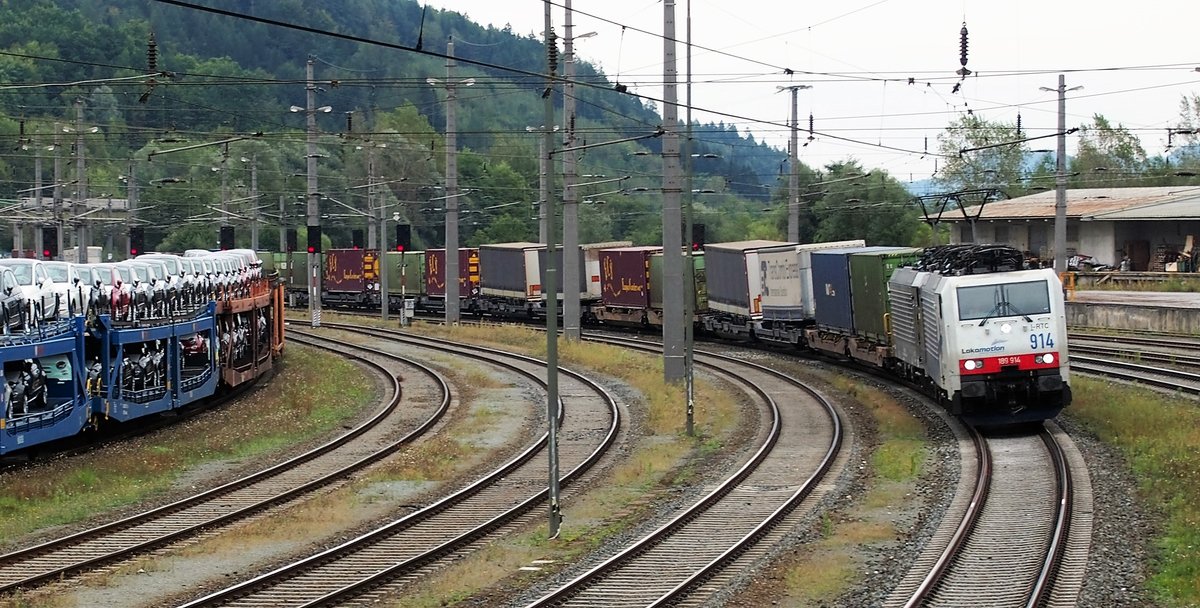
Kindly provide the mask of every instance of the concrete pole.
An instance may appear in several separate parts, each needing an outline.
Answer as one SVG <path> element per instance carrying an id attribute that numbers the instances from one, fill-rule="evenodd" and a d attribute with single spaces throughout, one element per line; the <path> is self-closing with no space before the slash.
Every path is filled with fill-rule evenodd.
<path id="1" fill-rule="evenodd" d="M 684 239 L 687 245 L 684 263 L 684 336 L 685 396 L 686 400 L 685 413 L 685 429 L 688 436 L 694 436 L 694 337 L 695 285 L 693 249 L 694 212 L 693 203 L 692 93 L 691 0 L 686 1 L 686 80 L 685 149 L 684 153 L 685 163 L 684 211 L 685 221 Z"/>
<path id="2" fill-rule="evenodd" d="M 76 143 L 77 195 L 72 215 L 78 216 L 86 211 L 87 189 L 85 158 L 85 146 L 83 134 L 83 99 L 76 99 Z M 77 231 L 77 263 L 87 263 L 86 251 L 89 241 L 86 226 L 83 219 L 75 219 L 78 224 Z M 82 211 L 79 206 L 83 206 Z"/>
<path id="3" fill-rule="evenodd" d="M 64 231 L 62 185 L 63 175 L 62 158 L 61 123 L 55 122 L 54 127 L 53 143 L 55 152 L 53 167 L 53 188 L 52 192 L 53 202 L 53 222 L 57 229 L 57 250 L 60 256 L 64 250 Z"/>
<path id="4" fill-rule="evenodd" d="M 446 190 L 445 207 L 446 211 L 445 224 L 446 271 L 445 280 L 445 322 L 448 326 L 458 324 L 460 320 L 459 281 L 458 194 L 455 109 L 456 101 L 456 85 L 453 74 L 455 65 L 452 36 L 447 43 L 446 83 L 447 93 L 446 124 Z"/>
<path id="5" fill-rule="evenodd" d="M 43 173 L 41 153 L 37 150 L 37 145 L 35 142 L 35 153 L 34 184 L 35 192 L 34 196 L 36 213 L 40 216 L 44 210 L 43 207 L 43 195 L 42 191 L 43 181 L 42 177 Z M 34 228 L 33 234 L 35 258 L 40 259 L 44 248 L 43 237 L 40 224 Z"/>
<path id="6" fill-rule="evenodd" d="M 683 298 L 683 259 L 681 227 L 680 147 L 678 131 L 677 74 L 675 19 L 675 0 L 664 0 L 664 90 L 662 151 L 663 161 L 663 236 L 664 258 L 663 273 L 665 285 L 663 306 L 664 310 L 663 341 L 664 377 L 667 382 L 679 382 L 685 380 Z"/>
<path id="7" fill-rule="evenodd" d="M 307 225 L 309 230 L 320 229 L 319 198 L 317 178 L 316 119 L 316 108 L 315 99 L 316 87 L 314 81 L 314 61 L 310 56 L 306 65 L 306 123 L 307 197 Z M 312 327 L 320 327 L 322 279 L 320 271 L 320 253 L 308 253 L 309 308 Z"/>
<path id="8" fill-rule="evenodd" d="M 575 146 L 575 96 L 573 81 L 574 76 L 573 31 L 571 0 L 564 0 L 565 15 L 564 22 L 564 80 L 563 91 L 565 144 L 567 151 L 563 152 L 563 182 L 564 186 L 563 205 L 563 332 L 567 340 L 577 342 L 581 339 L 580 266 L 578 226 L 578 205 L 576 191 L 576 153 L 569 149 Z"/>
<path id="9" fill-rule="evenodd" d="M 228 187 L 228 143 L 223 147 L 220 172 L 221 174 L 221 212 L 220 225 L 222 228 L 230 225 L 228 208 L 230 199 Z"/>
<path id="10" fill-rule="evenodd" d="M 790 158 L 789 195 L 788 228 L 788 242 L 798 243 L 800 238 L 799 233 L 799 218 L 800 202 L 799 179 L 798 142 L 798 86 L 791 86 L 791 127 Z"/>
<path id="11" fill-rule="evenodd" d="M 546 147 L 544 133 L 539 136 L 539 189 L 540 199 L 538 207 L 539 225 L 539 243 L 547 243 L 547 232 L 549 219 L 546 210 L 549 199 L 549 158 Z M 543 125 L 543 132 L 545 128 Z"/>
<path id="12" fill-rule="evenodd" d="M 550 504 L 549 511 L 549 539 L 558 537 L 562 518 L 559 492 L 558 441 L 557 437 L 559 404 L 558 368 L 557 283 L 555 258 L 556 238 L 555 205 L 548 195 L 545 203 L 547 210 L 547 236 L 546 275 L 543 292 L 546 297 L 547 351 L 547 401 L 549 464 L 548 491 Z M 547 93 L 553 89 L 556 70 L 556 51 L 551 14 L 551 0 L 544 0 L 544 32 L 547 56 Z M 544 94 L 543 141 L 548 154 L 553 148 L 553 130 L 554 118 L 553 95 Z"/>
<path id="13" fill-rule="evenodd" d="M 136 174 L 136 165 L 131 161 L 129 166 L 129 170 L 127 192 L 127 202 L 128 226 L 134 225 L 137 218 L 137 212 L 139 201 L 139 189 Z M 124 241 L 126 254 L 131 250 L 132 244 L 128 229 L 126 230 Z"/>
<path id="14" fill-rule="evenodd" d="M 286 196 L 280 193 L 278 202 L 279 224 L 279 243 L 278 252 L 287 252 L 286 245 L 286 232 L 288 228 L 285 215 L 285 200 Z"/>
<path id="15" fill-rule="evenodd" d="M 370 215 L 374 210 L 372 206 L 374 200 L 372 196 L 373 164 L 373 145 L 368 143 L 366 159 L 367 181 L 367 211 Z M 368 214 L 367 229 L 368 227 L 367 242 L 367 249 L 377 249 L 377 232 L 375 222 L 370 221 L 371 217 Z M 381 252 L 384 248 L 380 246 L 378 248 Z M 380 210 L 380 217 L 382 217 L 382 210 Z M 382 231 L 382 222 L 380 225 Z"/>
<path id="16" fill-rule="evenodd" d="M 252 156 L 251 175 L 251 206 L 251 249 L 257 251 L 259 248 L 259 214 L 257 174 L 257 158 L 256 154 Z"/>
<path id="17" fill-rule="evenodd" d="M 386 254 L 388 249 L 388 242 L 386 228 L 386 218 L 382 196 L 378 203 L 378 249 L 377 266 L 379 270 L 379 278 L 381 309 L 381 320 L 389 321 L 389 286 L 388 271 Z M 373 161 L 368 166 L 368 182 L 367 186 L 368 209 L 373 201 Z M 401 314 L 404 315 L 403 300 Z"/>
<path id="18" fill-rule="evenodd" d="M 1060 73 L 1057 86 L 1058 100 L 1058 127 L 1055 183 L 1056 187 L 1054 236 L 1054 268 L 1057 273 L 1062 273 L 1066 271 L 1067 250 L 1066 239 L 1067 208 L 1066 155 L 1066 112 L 1065 95 L 1066 91 L 1065 76 Z"/>

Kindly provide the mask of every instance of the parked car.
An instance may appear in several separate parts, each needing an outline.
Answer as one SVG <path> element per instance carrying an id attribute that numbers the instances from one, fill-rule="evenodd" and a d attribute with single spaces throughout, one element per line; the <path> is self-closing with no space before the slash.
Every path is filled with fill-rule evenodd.
<path id="1" fill-rule="evenodd" d="M 6 416 L 18 416 L 28 414 L 35 410 L 46 409 L 46 377 L 39 363 L 33 359 L 26 359 L 5 364 L 4 369 L 5 393 L 8 411 Z"/>
<path id="2" fill-rule="evenodd" d="M 27 317 L 25 299 L 13 271 L 8 268 L 0 268 L 0 317 L 2 317 L 0 325 L 10 331 L 26 328 L 26 321 Z"/>
<path id="3" fill-rule="evenodd" d="M 180 266 L 184 273 L 185 284 L 185 291 L 190 283 L 191 289 L 189 298 L 189 302 L 194 305 L 210 300 L 210 287 L 207 275 L 204 271 L 202 263 L 197 259 L 193 258 L 179 257 Z"/>
<path id="4" fill-rule="evenodd" d="M 185 258 L 171 254 L 157 253 L 138 255 L 134 260 L 141 261 L 152 261 L 161 263 L 165 267 L 168 277 L 168 287 L 181 296 L 185 293 L 190 293 L 194 285 L 194 280 L 185 264 Z"/>
<path id="5" fill-rule="evenodd" d="M 28 258 L 12 258 L 4 259 L 1 265 L 12 270 L 24 297 L 26 301 L 29 318 L 38 322 L 55 318 L 58 309 L 54 287 L 54 281 L 50 277 L 42 261 Z"/>
<path id="6" fill-rule="evenodd" d="M 145 263 L 150 266 L 156 281 L 156 285 L 161 285 L 165 295 L 164 307 L 162 311 L 164 315 L 180 308 L 180 298 L 182 290 L 181 282 L 178 275 L 178 263 L 174 262 L 174 271 L 168 260 L 154 256 L 139 256 L 133 261 Z"/>
<path id="7" fill-rule="evenodd" d="M 89 315 L 95 313 L 100 297 L 100 289 L 97 283 L 99 276 L 94 264 L 76 264 L 75 268 L 79 274 L 80 282 L 88 287 L 80 290 L 83 299 L 85 314 Z"/>
<path id="8" fill-rule="evenodd" d="M 99 294 L 98 299 L 99 310 L 110 314 L 114 319 L 129 320 L 132 311 L 133 287 L 130 269 L 120 267 L 114 263 L 102 263 L 91 265 L 95 283 L 98 287 Z"/>
<path id="9" fill-rule="evenodd" d="M 155 277 L 151 266 L 144 262 L 138 262 L 134 260 L 125 260 L 117 263 L 117 266 L 129 270 L 132 280 L 134 309 L 138 317 L 143 318 L 155 315 L 165 301 L 166 295 L 165 285 L 161 284 Z"/>
<path id="10" fill-rule="evenodd" d="M 44 261 L 43 264 L 54 283 L 54 291 L 57 297 L 58 308 L 56 314 L 59 318 L 63 318 L 86 313 L 85 304 L 90 296 L 91 286 L 81 281 L 79 272 L 75 264 L 61 261 Z M 84 293 L 85 288 L 88 293 Z"/>

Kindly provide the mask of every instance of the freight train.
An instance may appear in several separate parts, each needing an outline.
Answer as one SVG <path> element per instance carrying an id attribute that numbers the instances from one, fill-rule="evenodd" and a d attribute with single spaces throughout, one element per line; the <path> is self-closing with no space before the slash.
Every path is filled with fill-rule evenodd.
<path id="1" fill-rule="evenodd" d="M 217 393 L 246 384 L 272 370 L 284 347 L 283 288 L 277 277 L 261 273 L 253 253 L 198 254 L 189 256 L 141 255 L 136 261 L 87 266 L 96 297 L 71 315 L 17 329 L 5 327 L 0 339 L 0 360 L 5 378 L 0 400 L 0 456 L 22 453 L 110 425 L 186 408 Z"/>
<path id="2" fill-rule="evenodd" d="M 698 333 L 750 341 L 772 342 L 880 368 L 919 386 L 954 414 L 974 424 L 1010 424 L 1054 418 L 1071 400 L 1063 291 L 1059 278 L 1050 269 L 1026 269 L 1022 252 L 1003 246 L 948 245 L 923 249 L 900 247 L 867 247 L 862 240 L 804 244 L 757 240 L 710 244 L 690 255 L 695 327 Z M 627 243 L 603 243 L 579 247 L 582 324 L 660 327 L 663 321 L 662 247 L 632 247 Z M 465 314 L 498 317 L 544 318 L 545 244 L 504 243 L 461 249 L 460 254 L 460 309 Z M 444 307 L 445 250 L 385 254 L 386 273 L 406 272 L 389 280 L 388 301 L 395 310 L 405 298 L 417 308 L 436 312 Z M 335 250 L 325 254 L 323 300 L 378 308 L 381 299 L 379 282 L 368 278 L 347 287 L 347 277 L 378 277 L 377 255 L 359 250 Z M 302 258 L 293 256 L 294 265 L 283 255 L 274 258 L 289 286 L 289 298 L 302 305 L 308 289 Z M 375 268 L 362 269 L 363 261 L 375 261 Z M 561 269 L 562 249 L 558 249 L 555 262 Z"/>

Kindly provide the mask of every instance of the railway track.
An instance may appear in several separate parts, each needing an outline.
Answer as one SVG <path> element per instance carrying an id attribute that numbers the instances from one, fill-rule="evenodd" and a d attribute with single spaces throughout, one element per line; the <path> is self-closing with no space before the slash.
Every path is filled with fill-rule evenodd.
<path id="1" fill-rule="evenodd" d="M 1061 445 L 1069 442 L 1062 433 L 1044 427 L 1036 434 L 969 432 L 976 458 L 963 460 L 973 483 L 964 485 L 948 511 L 941 533 L 884 605 L 888 607 L 993 606 L 1021 606 L 1074 605 L 1086 565 L 1087 546 L 1090 541 L 1090 488 L 1082 460 Z M 1082 491 L 1077 497 L 1075 487 L 1080 484 Z"/>
<path id="2" fill-rule="evenodd" d="M 543 455 L 548 437 L 544 434 L 520 454 L 464 488 L 432 504 L 331 549 L 187 603 L 186 607 L 213 606 L 261 606 L 370 605 L 444 561 L 450 561 L 475 549 L 502 528 L 547 503 L 548 465 Z M 616 402 L 601 386 L 576 373 L 560 369 L 561 400 L 558 413 L 563 425 L 558 446 L 563 488 L 570 486 L 601 458 L 614 441 L 621 422 Z M 475 346 L 457 346 L 450 343 L 393 332 L 327 323 L 324 327 L 387 340 L 398 346 L 439 344 L 441 348 L 466 355 L 508 359 L 510 368 L 531 377 L 545 376 L 543 361 Z"/>
<path id="3" fill-rule="evenodd" d="M 801 505 L 814 496 L 841 453 L 843 427 L 834 407 L 813 390 L 775 370 L 739 358 L 696 350 L 695 363 L 750 388 L 769 406 L 771 414 L 769 430 L 760 436 L 753 456 L 735 473 L 657 530 L 528 606 L 626 606 L 691 605 L 701 603 L 726 586 L 738 569 L 731 566 L 753 560 L 793 518 L 801 517 Z M 643 350 L 658 351 L 662 345 L 590 336 L 591 340 L 632 344 Z"/>
<path id="4" fill-rule="evenodd" d="M 1173 392 L 1178 392 L 1194 395 L 1200 394 L 1200 374 L 1170 368 L 1149 366 L 1113 358 L 1105 358 L 1091 357 L 1073 354 L 1071 358 L 1072 371 L 1097 375 L 1136 383 Z"/>
<path id="5" fill-rule="evenodd" d="M 1200 368 L 1200 342 L 1186 338 L 1176 338 L 1073 333 L 1070 342 L 1072 371 L 1137 383 L 1159 389 L 1193 395 L 1200 395 L 1200 375 L 1192 371 Z"/>
<path id="6" fill-rule="evenodd" d="M 47 582 L 63 580 L 227 525 L 304 496 L 343 479 L 362 468 L 396 452 L 430 428 L 446 411 L 450 402 L 449 387 L 437 372 L 417 362 L 361 347 L 352 348 L 364 354 L 348 354 L 344 345 L 328 344 L 321 346 L 367 363 L 388 380 L 386 402 L 371 417 L 344 434 L 308 452 L 232 482 L 142 513 L 0 556 L 0 594 L 25 589 Z M 413 382 L 412 394 L 427 393 L 424 399 L 410 399 L 411 410 L 397 412 L 402 393 L 397 369 L 418 369 L 426 379 Z M 293 331 L 291 339 L 318 347 L 323 341 Z M 400 429 L 406 435 L 398 440 L 386 439 Z M 414 409 L 425 417 L 415 424 L 412 420 Z M 375 361 L 375 357 L 391 360 L 391 367 Z"/>

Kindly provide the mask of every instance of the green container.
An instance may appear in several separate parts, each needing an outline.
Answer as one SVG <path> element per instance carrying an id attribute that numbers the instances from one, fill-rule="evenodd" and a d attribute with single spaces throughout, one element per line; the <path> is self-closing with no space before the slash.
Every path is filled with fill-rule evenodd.
<path id="1" fill-rule="evenodd" d="M 259 258 L 261 262 L 261 266 L 260 271 L 263 276 L 269 276 L 277 272 L 279 264 L 279 254 L 267 252 L 259 252 Z"/>
<path id="2" fill-rule="evenodd" d="M 850 254 L 850 275 L 852 307 L 855 334 L 888 344 L 888 324 L 886 316 L 890 309 L 887 285 L 892 273 L 899 267 L 916 262 L 922 249 L 916 248 L 897 248 L 889 250 Z"/>
<path id="3" fill-rule="evenodd" d="M 286 255 L 287 263 L 287 267 L 280 270 L 281 276 L 285 282 L 289 291 L 305 291 L 308 287 L 307 275 L 306 274 L 308 252 L 292 252 Z"/>
<path id="4" fill-rule="evenodd" d="M 652 309 L 663 310 L 663 257 L 661 253 L 651 255 L 650 282 L 650 305 Z M 694 288 L 696 307 L 695 312 L 706 311 L 708 306 L 704 254 L 700 252 L 692 255 L 695 283 Z"/>
<path id="5" fill-rule="evenodd" d="M 399 296 L 402 292 L 405 297 L 415 297 L 424 295 L 425 281 L 425 251 L 416 251 L 400 252 L 390 251 L 385 253 L 385 259 L 388 275 L 388 290 L 390 295 Z M 401 260 L 405 265 L 402 290 L 401 275 Z"/>

